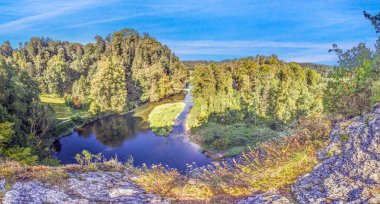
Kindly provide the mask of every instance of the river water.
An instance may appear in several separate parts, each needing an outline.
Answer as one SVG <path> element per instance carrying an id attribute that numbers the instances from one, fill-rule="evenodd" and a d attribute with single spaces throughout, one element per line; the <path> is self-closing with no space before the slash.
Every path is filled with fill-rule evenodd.
<path id="1" fill-rule="evenodd" d="M 148 167 L 153 164 L 161 164 L 166 165 L 171 168 L 175 168 L 182 172 L 186 171 L 188 164 L 199 166 L 210 164 L 212 160 L 201 153 L 197 145 L 189 141 L 185 133 L 185 123 L 190 109 L 193 104 L 191 98 L 189 91 L 185 97 L 174 97 L 158 103 L 148 103 L 124 115 L 118 116 L 113 116 L 88 124 L 69 135 L 60 139 L 54 145 L 56 150 L 55 157 L 60 160 L 62 164 L 71 164 L 76 163 L 75 155 L 82 152 L 83 150 L 87 150 L 94 154 L 100 153 L 106 158 L 116 157 L 121 161 L 126 161 L 132 156 L 134 166 L 139 166 L 145 163 Z M 168 137 L 163 137 L 155 135 L 151 130 L 147 121 L 148 115 L 156 105 L 169 102 L 177 102 L 183 100 L 186 104 L 184 110 L 177 119 L 172 132 Z"/>

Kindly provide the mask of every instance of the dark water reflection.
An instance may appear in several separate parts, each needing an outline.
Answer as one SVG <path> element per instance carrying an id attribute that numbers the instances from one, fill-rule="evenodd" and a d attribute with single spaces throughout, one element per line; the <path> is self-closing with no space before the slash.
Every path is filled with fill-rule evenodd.
<path id="1" fill-rule="evenodd" d="M 186 105 L 185 109 L 178 118 L 172 134 L 167 137 L 156 136 L 149 128 L 147 118 L 149 114 L 158 103 L 153 103 L 147 104 L 123 116 L 112 116 L 89 124 L 56 142 L 56 147 L 57 151 L 55 155 L 63 164 L 76 163 L 74 156 L 84 150 L 87 150 L 94 154 L 102 153 L 107 158 L 109 158 L 117 156 L 120 161 L 127 161 L 130 156 L 133 156 L 134 164 L 138 166 L 144 163 L 148 165 L 157 164 L 161 163 L 172 168 L 176 168 L 182 172 L 186 170 L 186 164 L 194 163 L 198 166 L 208 165 L 212 161 L 199 152 L 199 148 L 188 140 L 184 133 L 184 124 L 191 106 L 192 106 L 190 93 L 185 96 Z M 182 100 L 177 97 L 160 103 L 170 102 Z"/>

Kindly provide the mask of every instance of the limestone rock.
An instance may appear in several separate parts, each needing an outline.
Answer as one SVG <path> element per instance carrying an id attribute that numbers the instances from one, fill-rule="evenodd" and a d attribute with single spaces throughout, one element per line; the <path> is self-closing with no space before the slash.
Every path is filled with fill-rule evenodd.
<path id="1" fill-rule="evenodd" d="M 321 151 L 318 155 L 322 162 L 317 166 L 308 174 L 298 179 L 295 185 L 291 186 L 297 200 L 301 203 L 380 203 L 380 107 L 364 116 L 345 121 L 335 126 L 330 135 L 330 142 L 328 146 Z"/>
<path id="2" fill-rule="evenodd" d="M 6 191 L 5 186 L 5 179 L 0 179 L 0 193 L 2 193 Z"/>
<path id="3" fill-rule="evenodd" d="M 27 182 L 18 182 L 6 193 L 3 202 L 7 203 L 86 203 L 134 203 L 138 204 L 143 203 L 170 203 L 170 199 L 165 199 L 157 195 L 147 193 L 143 190 L 139 188 L 128 179 L 131 177 L 127 172 L 122 173 L 112 172 L 88 172 L 86 173 L 79 173 L 71 174 L 69 180 L 56 185 L 47 184 L 39 182 L 35 182 L 31 181 Z"/>
<path id="4" fill-rule="evenodd" d="M 270 192 L 254 195 L 247 198 L 236 203 L 239 204 L 287 204 L 296 203 L 293 201 L 292 200 L 276 191 L 272 192 Z"/>
<path id="5" fill-rule="evenodd" d="M 27 182 L 23 183 L 16 183 L 5 195 L 3 200 L 4 204 L 25 203 L 65 203 L 88 203 L 87 201 L 76 197 L 73 197 L 60 190 L 53 186 L 46 185 L 42 183 L 38 182 Z"/>

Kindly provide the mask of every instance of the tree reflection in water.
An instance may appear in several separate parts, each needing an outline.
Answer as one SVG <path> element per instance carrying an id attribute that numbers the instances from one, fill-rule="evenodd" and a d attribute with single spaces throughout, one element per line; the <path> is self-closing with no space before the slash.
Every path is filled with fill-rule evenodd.
<path id="1" fill-rule="evenodd" d="M 87 133 L 94 133 L 98 141 L 105 145 L 109 146 L 113 148 L 115 147 L 119 147 L 127 140 L 129 140 L 135 137 L 137 132 L 143 131 L 141 124 L 143 123 L 142 118 L 138 117 L 134 117 L 130 114 L 123 116 L 115 116 L 111 117 L 101 120 L 96 121 L 93 125 L 89 126 L 90 131 L 87 131 Z"/>

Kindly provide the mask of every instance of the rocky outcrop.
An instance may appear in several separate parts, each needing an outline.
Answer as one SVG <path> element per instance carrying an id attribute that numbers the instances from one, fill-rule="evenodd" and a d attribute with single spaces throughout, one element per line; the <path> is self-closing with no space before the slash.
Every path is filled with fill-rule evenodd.
<path id="1" fill-rule="evenodd" d="M 0 193 L 4 193 L 6 191 L 5 186 L 5 179 L 0 179 Z"/>
<path id="2" fill-rule="evenodd" d="M 165 199 L 157 195 L 149 194 L 139 188 L 129 180 L 131 176 L 126 172 L 122 173 L 112 172 L 89 172 L 85 173 L 81 173 L 71 174 L 68 180 L 58 185 L 55 185 L 32 181 L 26 182 L 19 182 L 13 185 L 10 190 L 6 192 L 3 201 L 5 204 L 22 203 L 86 203 L 134 203 L 138 204 L 143 203 L 170 203 L 170 199 Z"/>
<path id="3" fill-rule="evenodd" d="M 245 199 L 238 202 L 236 203 L 239 204 L 262 204 L 266 203 L 275 204 L 290 204 L 295 203 L 292 199 L 287 196 L 282 195 L 281 193 L 277 191 L 272 191 L 274 192 L 270 192 L 254 195 L 249 197 Z"/>
<path id="4" fill-rule="evenodd" d="M 362 117 L 354 118 L 336 125 L 330 135 L 330 142 L 328 146 L 321 151 L 318 156 L 323 161 L 309 173 L 301 178 L 292 186 L 292 190 L 297 200 L 301 203 L 380 203 L 380 108 L 378 108 Z"/>

